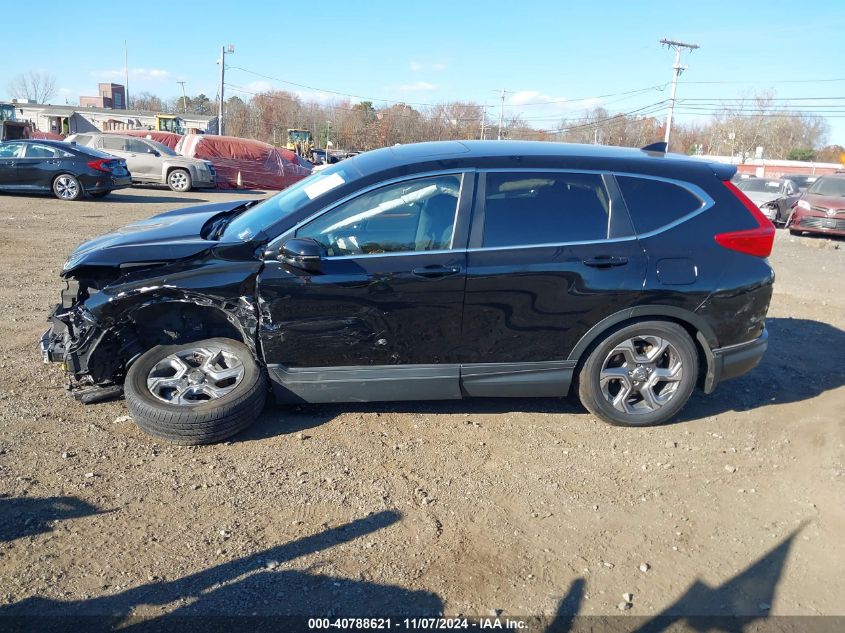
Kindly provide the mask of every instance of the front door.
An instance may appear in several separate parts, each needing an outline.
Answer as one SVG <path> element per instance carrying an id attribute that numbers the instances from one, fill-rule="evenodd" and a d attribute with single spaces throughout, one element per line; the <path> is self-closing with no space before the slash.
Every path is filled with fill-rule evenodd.
<path id="1" fill-rule="evenodd" d="M 23 143 L 10 142 L 0 143 L 0 189 L 11 188 L 17 185 L 17 165 L 23 149 Z"/>
<path id="2" fill-rule="evenodd" d="M 163 161 L 157 149 L 152 145 L 142 139 L 127 139 L 127 163 L 131 173 L 147 180 L 159 182 L 163 182 L 162 171 Z"/>
<path id="3" fill-rule="evenodd" d="M 309 273 L 274 259 L 267 261 L 258 281 L 261 310 L 260 339 L 266 361 L 283 399 L 329 401 L 409 399 L 460 398 L 458 365 L 466 264 L 464 213 L 457 213 L 470 205 L 473 174 L 453 173 L 414 178 L 371 189 L 328 210 L 297 230 L 296 237 L 316 240 L 323 250 L 319 273 Z"/>
<path id="4" fill-rule="evenodd" d="M 480 184 L 468 253 L 468 272 L 463 327 L 463 379 L 465 391 L 471 395 L 539 395 L 565 395 L 575 364 L 568 356 L 576 344 L 589 329 L 604 318 L 634 304 L 641 293 L 646 267 L 646 255 L 635 238 L 625 209 L 615 199 L 613 182 L 608 187 L 602 174 L 529 170 L 487 172 Z"/>

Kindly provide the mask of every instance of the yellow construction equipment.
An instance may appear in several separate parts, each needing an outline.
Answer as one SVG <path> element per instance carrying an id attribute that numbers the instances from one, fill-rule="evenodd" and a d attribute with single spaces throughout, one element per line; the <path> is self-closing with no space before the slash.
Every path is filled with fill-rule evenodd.
<path id="1" fill-rule="evenodd" d="M 303 129 L 287 129 L 287 141 L 286 148 L 295 152 L 298 155 L 310 159 L 311 153 L 314 147 L 311 132 Z"/>
<path id="2" fill-rule="evenodd" d="M 176 115 L 156 115 L 156 130 L 158 131 L 171 132 L 179 134 L 185 134 L 184 120 L 180 117 Z"/>

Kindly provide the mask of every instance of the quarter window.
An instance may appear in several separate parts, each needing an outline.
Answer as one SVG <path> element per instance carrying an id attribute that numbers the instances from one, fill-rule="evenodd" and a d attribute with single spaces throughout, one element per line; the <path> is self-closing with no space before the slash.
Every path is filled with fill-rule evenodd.
<path id="1" fill-rule="evenodd" d="M 446 175 L 412 180 L 386 186 L 363 194 L 331 210 L 297 231 L 297 237 L 309 237 L 321 244 L 328 257 L 367 254 L 426 251 L 450 249 L 452 239 L 461 180 L 460 175 Z"/>
<path id="2" fill-rule="evenodd" d="M 654 179 L 625 176 L 617 176 L 616 178 L 637 233 L 642 234 L 661 228 L 703 207 L 703 201 L 688 190 L 676 184 Z"/>
<path id="3" fill-rule="evenodd" d="M 486 177 L 485 211 L 482 247 L 523 246 L 601 240 L 607 238 L 610 214 L 609 197 L 600 174 L 544 172 L 500 173 L 491 171 Z"/>

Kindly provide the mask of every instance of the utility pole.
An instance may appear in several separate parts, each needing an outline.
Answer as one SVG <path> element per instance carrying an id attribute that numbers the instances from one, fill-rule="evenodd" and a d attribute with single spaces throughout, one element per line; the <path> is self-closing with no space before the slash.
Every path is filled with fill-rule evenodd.
<path id="1" fill-rule="evenodd" d="M 502 132 L 504 112 L 504 106 L 506 90 L 503 88 L 501 92 L 501 100 L 499 121 L 498 128 L 498 134 L 497 139 L 500 140 L 502 139 Z"/>
<path id="2" fill-rule="evenodd" d="M 699 48 L 698 44 L 692 44 L 669 40 L 664 38 L 659 42 L 663 45 L 675 50 L 675 59 L 673 67 L 673 74 L 669 113 L 667 117 L 664 141 L 666 144 L 666 151 L 668 151 L 670 134 L 676 95 L 677 81 L 682 72 L 688 68 L 680 64 L 681 56 L 681 51 L 685 48 L 691 51 Z"/>
<path id="3" fill-rule="evenodd" d="M 220 71 L 219 105 L 218 116 L 218 134 L 222 136 L 224 133 L 224 90 L 225 68 L 225 56 L 227 52 L 232 54 L 236 51 L 234 45 L 230 44 L 227 46 L 221 46 Z"/>
<path id="4" fill-rule="evenodd" d="M 485 129 L 486 109 L 486 105 L 482 106 L 481 121 L 481 134 L 480 139 L 485 141 Z"/>
<path id="5" fill-rule="evenodd" d="M 129 109 L 129 80 L 128 57 L 128 47 L 127 40 L 124 41 L 125 55 L 125 84 L 124 95 L 126 102 L 124 105 L 126 109 Z"/>
<path id="6" fill-rule="evenodd" d="M 182 88 L 183 96 L 183 112 L 187 114 L 187 105 L 185 89 L 185 81 L 176 81 L 176 83 L 180 84 Z"/>

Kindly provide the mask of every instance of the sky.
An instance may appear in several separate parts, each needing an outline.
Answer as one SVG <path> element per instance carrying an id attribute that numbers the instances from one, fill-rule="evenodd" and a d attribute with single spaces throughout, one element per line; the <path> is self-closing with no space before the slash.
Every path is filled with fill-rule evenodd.
<path id="1" fill-rule="evenodd" d="M 271 2 L 143 2 L 143 13 L 103 10 L 102 2 L 74 1 L 73 22 L 41 16 L 36 28 L 4 30 L 4 62 L 0 67 L 0 99 L 8 99 L 8 85 L 14 76 L 33 70 L 53 73 L 59 89 L 53 103 L 76 103 L 80 95 L 97 94 L 97 82 L 124 83 L 124 39 L 128 47 L 130 95 L 144 90 L 168 99 L 180 95 L 182 79 L 189 95 L 203 93 L 212 98 L 218 95 L 220 46 L 234 44 L 235 53 L 226 57 L 226 96 L 245 97 L 269 89 L 287 90 L 324 103 L 365 98 L 381 103 L 433 104 L 462 99 L 490 105 L 490 118 L 498 118 L 501 89 L 506 89 L 505 115 L 518 114 L 539 129 L 556 129 L 562 117 L 577 117 L 598 104 L 612 111 L 664 114 L 672 74 L 673 52 L 658 43 L 663 38 L 698 44 L 700 48 L 682 56 L 687 67 L 678 84 L 676 121 L 706 120 L 706 113 L 692 109 L 705 102 L 714 104 L 767 90 L 803 110 L 829 116 L 830 133 L 826 142 L 845 145 L 845 3 L 840 0 L 807 0 L 803 3 L 749 0 L 603 2 L 466 0 Z M 36 42 L 57 42 L 62 46 L 46 46 Z"/>

